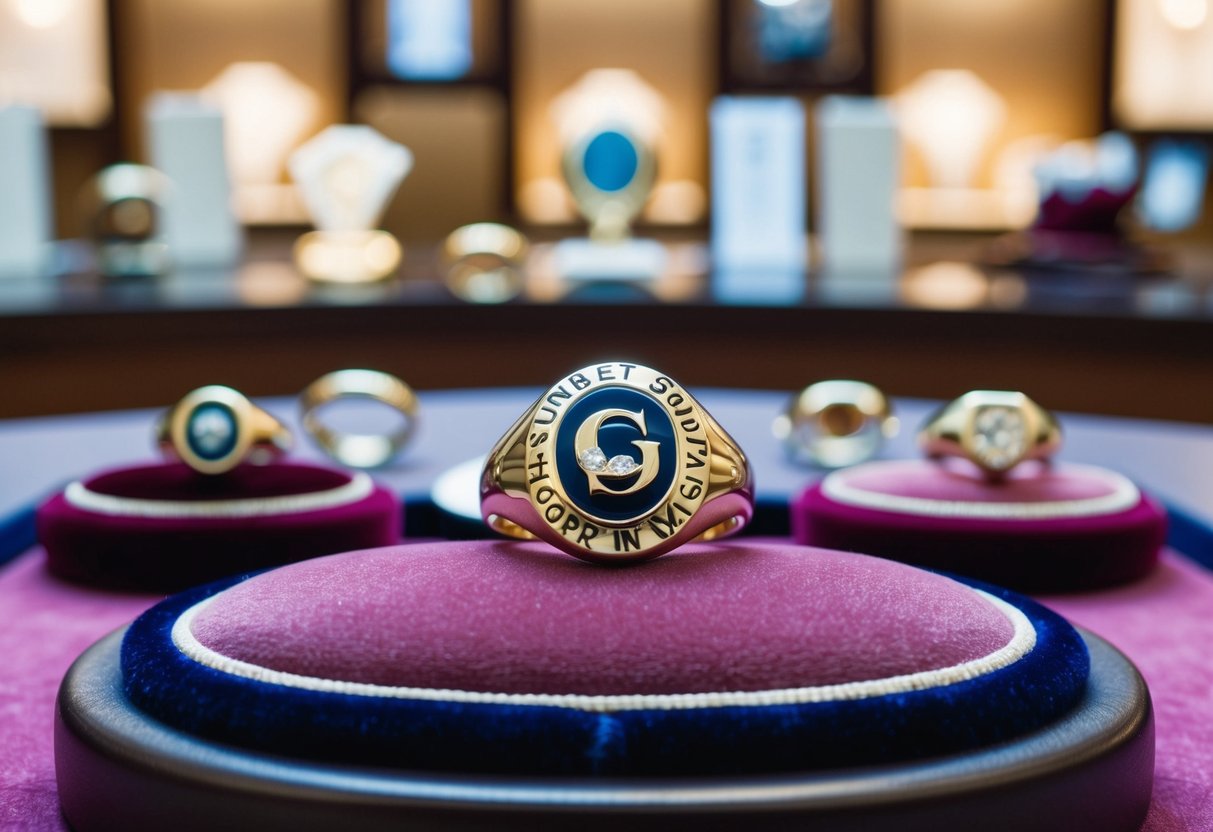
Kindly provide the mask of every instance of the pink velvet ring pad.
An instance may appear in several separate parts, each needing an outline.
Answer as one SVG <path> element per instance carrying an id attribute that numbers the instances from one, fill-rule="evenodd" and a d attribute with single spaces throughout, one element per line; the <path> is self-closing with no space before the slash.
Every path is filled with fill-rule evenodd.
<path id="1" fill-rule="evenodd" d="M 46 552 L 49 571 L 61 578 L 99 586 L 170 591 L 223 577 L 352 549 L 387 545 L 400 541 L 403 510 L 396 496 L 363 474 L 293 461 L 261 466 L 242 466 L 222 476 L 204 478 L 180 463 L 159 463 L 114 469 L 72 483 L 37 509 L 37 536 Z"/>
<path id="2" fill-rule="evenodd" d="M 1024 464 L 999 481 L 988 479 L 962 461 L 946 464 L 920 460 L 874 462 L 831 473 L 795 498 L 789 509 L 793 538 L 800 543 L 874 555 L 1034 592 L 1083 590 L 1128 582 L 1144 576 L 1154 567 L 1166 535 L 1165 509 L 1123 476 L 1103 468 L 1071 464 Z"/>
<path id="3" fill-rule="evenodd" d="M 968 586 L 951 579 L 876 558 L 774 543 L 693 544 L 643 567 L 607 571 L 574 561 L 540 543 L 471 541 L 422 544 L 350 553 L 290 565 L 223 588 L 202 588 L 171 598 L 142 616 L 128 631 L 122 649 L 123 688 L 134 705 L 161 722 L 206 739 L 277 754 L 436 771 L 592 775 L 689 775 L 808 770 L 900 761 L 990 745 L 1038 729 L 1071 709 L 1083 694 L 1089 654 L 1068 623 L 1024 598 Z"/>

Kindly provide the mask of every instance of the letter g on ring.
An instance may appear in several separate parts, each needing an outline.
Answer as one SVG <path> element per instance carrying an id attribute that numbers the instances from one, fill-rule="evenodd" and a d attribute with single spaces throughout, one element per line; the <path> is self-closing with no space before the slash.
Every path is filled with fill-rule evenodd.
<path id="1" fill-rule="evenodd" d="M 639 465 L 629 457 L 625 457 L 627 465 L 623 470 L 611 470 L 604 455 L 599 449 L 598 434 L 604 422 L 611 418 L 625 418 L 638 428 L 642 436 L 648 436 L 644 411 L 630 411 L 618 408 L 607 408 L 594 413 L 579 426 L 575 436 L 574 446 L 580 465 L 588 480 L 590 494 L 605 493 L 623 496 L 634 493 L 651 484 L 659 472 L 660 464 L 657 452 L 660 443 L 650 440 L 633 440 L 632 444 L 642 453 Z M 623 489 L 612 489 L 602 484 L 601 479 L 619 479 L 640 474 L 635 483 Z M 597 451 L 597 464 L 587 463 L 587 452 Z"/>

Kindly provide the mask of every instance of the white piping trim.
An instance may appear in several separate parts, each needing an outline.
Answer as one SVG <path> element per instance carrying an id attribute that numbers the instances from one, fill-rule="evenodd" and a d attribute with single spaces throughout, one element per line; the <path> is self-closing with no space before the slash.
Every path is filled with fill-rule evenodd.
<path id="1" fill-rule="evenodd" d="M 79 481 L 72 482 L 64 490 L 64 499 L 74 507 L 104 515 L 158 518 L 244 518 L 299 513 L 348 505 L 364 499 L 373 492 L 373 482 L 367 474 L 358 471 L 352 475 L 349 482 L 334 488 L 315 492 L 274 497 L 199 501 L 141 499 L 114 496 L 93 491 Z"/>
<path id="2" fill-rule="evenodd" d="M 202 600 L 181 614 L 172 629 L 173 644 L 189 659 L 220 672 L 265 683 L 328 693 L 403 699 L 501 705 L 561 707 L 600 713 L 637 710 L 676 710 L 738 706 L 773 706 L 862 699 L 945 686 L 982 676 L 1018 661 L 1036 646 L 1036 630 L 1021 610 L 987 593 L 974 589 L 1009 619 L 1014 627 L 1011 640 L 1004 646 L 982 657 L 949 667 L 865 681 L 820 686 L 770 690 L 676 694 L 589 695 L 577 694 L 516 694 L 379 685 L 306 676 L 275 670 L 225 656 L 200 643 L 192 632 L 192 622 L 218 595 Z"/>
<path id="3" fill-rule="evenodd" d="M 855 487 L 846 481 L 847 474 L 857 469 L 837 471 L 826 476 L 821 483 L 821 492 L 833 501 L 859 507 L 920 516 L 1023 520 L 1033 520 L 1107 515 L 1129 510 L 1141 500 L 1140 492 L 1132 482 L 1120 474 L 1091 466 L 1068 465 L 1067 469 L 1102 478 L 1111 486 L 1111 493 L 1099 497 L 1041 502 L 983 502 L 935 499 L 882 493 Z"/>

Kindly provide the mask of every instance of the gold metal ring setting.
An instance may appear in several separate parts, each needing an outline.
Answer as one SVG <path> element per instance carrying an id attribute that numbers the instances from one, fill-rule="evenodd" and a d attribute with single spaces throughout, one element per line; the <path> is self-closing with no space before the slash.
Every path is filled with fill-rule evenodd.
<path id="1" fill-rule="evenodd" d="M 900 421 L 893 415 L 889 401 L 880 389 L 866 382 L 851 380 L 823 380 L 810 385 L 793 398 L 785 412 L 776 417 L 772 427 L 775 437 L 781 440 L 790 459 L 795 462 L 829 468 L 839 468 L 857 464 L 875 456 L 886 440 L 897 435 Z"/>
<path id="2" fill-rule="evenodd" d="M 946 405 L 928 420 L 918 437 L 919 446 L 930 458 L 957 457 L 969 460 L 991 478 L 1000 478 L 1022 462 L 1029 460 L 1048 461 L 1061 446 L 1061 429 L 1055 417 L 1021 392 L 977 390 L 969 392 Z"/>
<path id="3" fill-rule="evenodd" d="M 747 524 L 753 514 L 753 477 L 749 462 L 739 446 L 680 384 L 654 369 L 626 362 L 604 362 L 572 372 L 547 390 L 506 433 L 489 454 L 481 479 L 481 513 L 486 522 L 500 533 L 519 538 L 539 538 L 576 557 L 593 562 L 618 563 L 654 558 L 690 541 L 716 539 L 738 531 Z"/>
<path id="4" fill-rule="evenodd" d="M 310 384 L 300 395 L 301 422 L 305 430 L 326 454 L 341 464 L 355 468 L 375 468 L 385 465 L 397 456 L 410 442 L 418 424 L 418 398 L 409 385 L 393 375 L 375 370 L 347 369 L 326 374 Z M 325 424 L 320 417 L 320 410 L 329 403 L 346 398 L 370 399 L 383 403 L 403 416 L 400 426 L 390 433 L 345 433 Z"/>
<path id="5" fill-rule="evenodd" d="M 211 384 L 191 391 L 161 417 L 155 431 L 157 443 L 166 457 L 180 460 L 199 473 L 210 475 L 223 474 L 243 463 L 266 464 L 279 458 L 290 449 L 292 442 L 290 431 L 273 416 L 255 405 L 244 395 L 229 387 Z"/>

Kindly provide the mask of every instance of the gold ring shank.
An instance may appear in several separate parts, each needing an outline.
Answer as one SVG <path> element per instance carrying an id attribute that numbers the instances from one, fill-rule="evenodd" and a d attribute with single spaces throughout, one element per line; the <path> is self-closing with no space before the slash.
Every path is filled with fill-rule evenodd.
<path id="1" fill-rule="evenodd" d="M 388 463 L 411 441 L 417 426 L 418 402 L 416 394 L 407 384 L 391 374 L 370 370 L 341 370 L 322 376 L 307 387 L 300 396 L 301 421 L 305 430 L 330 457 L 347 466 L 358 468 L 375 468 Z M 371 399 L 386 404 L 405 418 L 397 430 L 382 434 L 341 432 L 323 423 L 318 412 L 326 405 L 343 398 Z"/>

